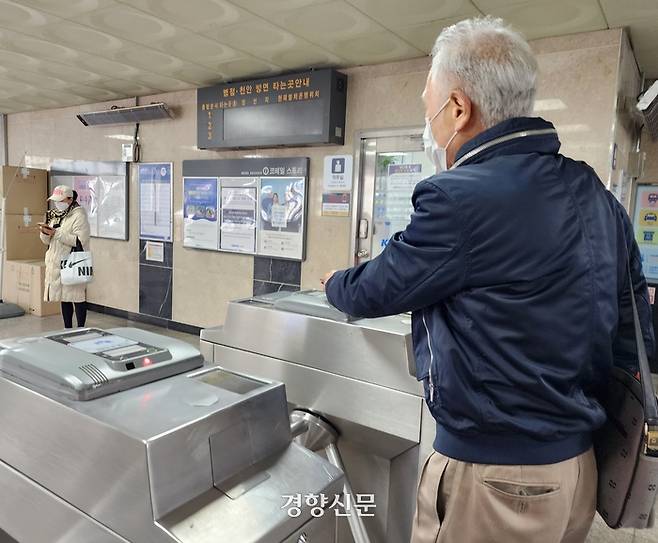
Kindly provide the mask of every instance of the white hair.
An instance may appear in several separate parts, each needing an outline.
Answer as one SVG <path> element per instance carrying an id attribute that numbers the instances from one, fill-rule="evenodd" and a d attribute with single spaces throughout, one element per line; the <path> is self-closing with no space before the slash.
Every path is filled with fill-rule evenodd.
<path id="1" fill-rule="evenodd" d="M 436 84 L 444 80 L 462 90 L 478 108 L 482 124 L 487 128 L 512 117 L 527 116 L 532 114 L 536 90 L 537 72 L 537 62 L 527 41 L 518 33 L 507 26 L 502 19 L 489 17 L 461 21 L 444 29 L 437 38 L 432 53 L 431 79 Z"/>

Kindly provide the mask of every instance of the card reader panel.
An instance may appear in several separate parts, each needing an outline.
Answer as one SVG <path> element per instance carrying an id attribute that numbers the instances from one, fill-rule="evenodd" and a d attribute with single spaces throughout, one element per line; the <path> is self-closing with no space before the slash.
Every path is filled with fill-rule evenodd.
<path id="1" fill-rule="evenodd" d="M 173 359 L 171 353 L 166 349 L 114 334 L 100 329 L 91 328 L 80 331 L 76 331 L 50 336 L 51 340 L 75 349 L 101 357 L 114 369 L 118 371 L 129 371 L 139 368 L 146 367 Z"/>

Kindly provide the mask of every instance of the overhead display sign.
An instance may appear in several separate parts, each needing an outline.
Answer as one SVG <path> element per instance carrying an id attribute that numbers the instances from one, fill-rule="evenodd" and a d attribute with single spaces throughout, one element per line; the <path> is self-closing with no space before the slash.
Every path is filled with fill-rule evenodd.
<path id="1" fill-rule="evenodd" d="M 268 256 L 301 261 L 305 258 L 305 244 L 308 168 L 309 158 L 288 158 L 199 160 L 183 161 L 184 199 L 184 246 L 194 248 Z"/>
<path id="2" fill-rule="evenodd" d="M 323 69 L 237 83 L 223 84 L 197 89 L 197 146 L 202 149 L 260 147 L 267 147 L 283 145 L 344 144 L 347 85 L 347 76 L 332 69 Z"/>

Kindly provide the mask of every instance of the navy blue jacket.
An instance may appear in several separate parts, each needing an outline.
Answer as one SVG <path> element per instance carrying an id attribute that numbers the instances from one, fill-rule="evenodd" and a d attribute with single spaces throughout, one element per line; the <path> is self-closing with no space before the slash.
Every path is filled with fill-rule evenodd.
<path id="1" fill-rule="evenodd" d="M 592 432 L 604 423 L 605 413 L 595 396 L 613 364 L 634 367 L 636 362 L 626 256 L 631 255 L 632 279 L 648 353 L 653 351 L 651 311 L 639 253 L 627 214 L 589 166 L 558 154 L 560 143 L 552 124 L 538 118 L 515 118 L 501 123 L 475 137 L 459 150 L 455 167 L 418 183 L 413 194 L 414 212 L 406 229 L 394 235 L 380 256 L 355 268 L 337 272 L 326 285 L 327 298 L 335 307 L 356 317 L 375 317 L 411 311 L 417 378 L 423 381 L 427 403 L 438 424 L 434 448 L 446 456 L 467 462 L 501 464 L 542 464 L 562 461 L 586 451 L 592 444 Z"/>

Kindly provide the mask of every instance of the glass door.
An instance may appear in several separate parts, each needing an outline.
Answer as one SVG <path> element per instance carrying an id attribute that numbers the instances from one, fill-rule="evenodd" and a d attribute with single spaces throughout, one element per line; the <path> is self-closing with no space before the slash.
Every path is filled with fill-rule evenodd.
<path id="1" fill-rule="evenodd" d="M 393 234 L 404 229 L 409 222 L 413 210 L 411 198 L 416 183 L 434 174 L 435 168 L 425 154 L 422 141 L 422 128 L 362 133 L 359 143 L 358 158 L 359 181 L 355 219 L 353 226 L 354 234 L 353 252 L 355 264 L 374 258 L 382 252 Z"/>

